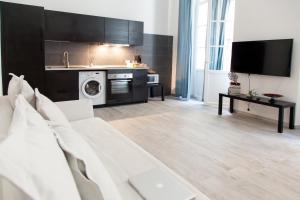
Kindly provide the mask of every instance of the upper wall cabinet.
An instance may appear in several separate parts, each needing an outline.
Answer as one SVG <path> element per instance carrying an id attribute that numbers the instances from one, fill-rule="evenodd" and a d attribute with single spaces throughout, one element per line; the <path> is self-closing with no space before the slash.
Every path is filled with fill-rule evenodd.
<path id="1" fill-rule="evenodd" d="M 8 84 L 10 79 L 9 73 L 13 73 L 17 75 L 24 75 L 26 79 L 34 89 L 36 86 L 42 92 L 44 92 L 44 67 L 44 34 L 44 9 L 40 7 L 10 3 L 0 2 L 1 16 L 1 41 L 2 69 L 3 90 L 6 95 L 7 93 Z"/>
<path id="2" fill-rule="evenodd" d="M 66 41 L 85 42 L 96 42 L 114 44 L 119 44 L 142 45 L 143 43 L 144 22 L 142 22 L 100 17 L 62 12 L 45 10 L 45 39 L 48 40 Z"/>
<path id="3" fill-rule="evenodd" d="M 143 45 L 143 40 L 144 24 L 143 22 L 133 21 L 123 20 L 119 19 L 105 18 L 105 43 L 118 44 L 140 45 Z"/>
<path id="4" fill-rule="evenodd" d="M 66 41 L 85 42 L 103 42 L 104 38 L 104 18 L 100 17 L 85 15 L 69 13 L 55 11 L 51 11 L 45 10 L 45 39 L 48 40 Z"/>
<path id="5" fill-rule="evenodd" d="M 105 43 L 118 44 L 129 44 L 129 21 L 127 20 L 115 19 L 109 18 L 105 18 Z"/>
<path id="6" fill-rule="evenodd" d="M 144 28 L 144 24 L 143 22 L 133 21 L 129 21 L 129 44 L 132 45 L 139 46 L 143 45 Z"/>

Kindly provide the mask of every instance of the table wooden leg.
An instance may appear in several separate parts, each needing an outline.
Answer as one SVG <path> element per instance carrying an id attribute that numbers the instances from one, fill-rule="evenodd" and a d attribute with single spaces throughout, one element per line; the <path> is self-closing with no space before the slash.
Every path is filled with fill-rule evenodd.
<path id="1" fill-rule="evenodd" d="M 290 110 L 289 126 L 290 129 L 295 129 L 295 107 L 291 107 Z"/>
<path id="2" fill-rule="evenodd" d="M 150 97 L 153 98 L 154 96 L 154 94 L 153 87 L 150 87 Z"/>
<path id="3" fill-rule="evenodd" d="M 222 111 L 223 101 L 223 97 L 220 93 L 219 96 L 219 100 L 218 111 L 218 115 L 222 115 Z"/>
<path id="4" fill-rule="evenodd" d="M 282 107 L 279 108 L 278 124 L 278 133 L 283 133 L 283 129 L 284 119 L 284 108 Z"/>
<path id="5" fill-rule="evenodd" d="M 230 113 L 234 113 L 234 99 L 232 98 L 230 98 L 230 110 L 229 108 Z"/>

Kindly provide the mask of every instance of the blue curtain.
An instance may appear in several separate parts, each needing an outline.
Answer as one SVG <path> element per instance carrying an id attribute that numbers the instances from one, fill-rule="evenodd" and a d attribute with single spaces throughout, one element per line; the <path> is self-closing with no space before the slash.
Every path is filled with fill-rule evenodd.
<path id="1" fill-rule="evenodd" d="M 176 97 L 180 98 L 187 101 L 190 97 L 190 89 L 192 61 L 192 15 L 191 10 L 192 0 L 180 0 L 179 5 L 179 17 L 178 40 L 177 62 L 176 79 Z"/>
<path id="2" fill-rule="evenodd" d="M 226 20 L 227 15 L 230 3 L 230 0 L 212 0 L 212 20 Z M 225 35 L 225 23 L 221 22 L 212 22 L 211 27 L 211 45 L 224 45 Z M 210 69 L 213 70 L 222 70 L 223 68 L 223 54 L 224 48 L 212 47 L 210 50 Z M 220 11 L 220 19 L 218 19 L 218 14 Z M 218 26 L 219 28 L 219 33 L 218 30 Z"/>

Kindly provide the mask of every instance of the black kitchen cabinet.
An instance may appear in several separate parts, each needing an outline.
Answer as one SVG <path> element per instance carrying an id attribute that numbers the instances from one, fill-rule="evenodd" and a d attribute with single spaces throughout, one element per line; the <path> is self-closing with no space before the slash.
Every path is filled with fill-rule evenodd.
<path id="1" fill-rule="evenodd" d="M 79 98 L 79 72 L 77 71 L 73 71 L 68 70 L 64 71 L 46 71 L 46 95 L 53 101 L 59 101 L 78 100 Z"/>
<path id="2" fill-rule="evenodd" d="M 133 75 L 133 102 L 146 102 L 148 99 L 148 94 L 147 81 L 147 77 L 148 71 L 145 69 L 137 69 L 139 70 L 134 70 Z"/>
<path id="3" fill-rule="evenodd" d="M 45 77 L 44 70 L 45 66 L 44 45 L 44 37 L 43 33 L 44 29 L 44 9 L 41 7 L 17 4 L 12 3 L 0 2 L 1 16 L 1 44 L 2 66 L 2 72 L 3 90 L 4 94 L 7 94 L 8 85 L 10 78 L 9 73 L 13 73 L 17 75 L 24 75 L 26 79 L 33 88 L 37 87 L 42 92 L 44 92 L 44 81 Z"/>
<path id="4" fill-rule="evenodd" d="M 96 42 L 112 44 L 119 44 L 142 45 L 143 43 L 143 39 L 144 23 L 136 21 L 131 21 L 120 19 L 108 18 L 93 16 L 78 14 L 55 11 L 45 10 L 45 40 L 63 41 L 86 42 Z"/>
<path id="5" fill-rule="evenodd" d="M 100 17 L 85 15 L 69 13 L 56 11 L 52 11 L 46 10 L 45 13 L 45 39 L 48 40 L 66 41 L 85 42 L 104 42 L 104 18 Z"/>
<path id="6" fill-rule="evenodd" d="M 138 46 L 142 46 L 143 44 L 144 28 L 144 24 L 143 22 L 135 21 L 129 21 L 129 44 L 131 45 Z"/>
<path id="7" fill-rule="evenodd" d="M 105 18 L 105 43 L 114 44 L 129 44 L 129 21 L 127 20 L 116 19 L 110 18 Z"/>

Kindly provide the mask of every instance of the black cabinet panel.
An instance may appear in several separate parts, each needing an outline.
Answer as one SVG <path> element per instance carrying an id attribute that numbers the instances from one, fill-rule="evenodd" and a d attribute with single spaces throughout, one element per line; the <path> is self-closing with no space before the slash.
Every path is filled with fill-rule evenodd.
<path id="1" fill-rule="evenodd" d="M 105 18 L 105 43 L 120 44 L 128 44 L 129 42 L 129 21 L 127 20 L 115 19 L 109 18 Z"/>
<path id="2" fill-rule="evenodd" d="M 41 92 L 44 92 L 44 67 L 45 69 L 44 60 L 45 59 L 44 52 L 44 9 L 40 7 L 9 3 L 0 2 L 1 10 L 1 43 L 3 88 L 4 94 L 7 94 L 8 85 L 10 78 L 8 73 L 14 73 L 17 75 L 25 75 L 25 78 L 31 86 L 39 88 Z"/>
<path id="3" fill-rule="evenodd" d="M 142 22 L 100 17 L 62 12 L 57 11 L 53 11 L 45 10 L 45 39 L 48 40 L 66 41 L 85 42 L 97 42 L 113 44 L 119 44 L 142 45 L 143 43 L 143 39 L 144 23 Z"/>
<path id="4" fill-rule="evenodd" d="M 74 30 L 73 32 L 76 23 L 75 20 L 75 14 L 66 13 L 62 12 L 52 11 L 45 10 L 45 39 L 47 40 L 68 41 L 75 41 L 75 35 Z"/>
<path id="5" fill-rule="evenodd" d="M 46 74 L 46 94 L 51 100 L 55 101 L 59 101 L 78 100 L 79 98 L 79 76 L 78 71 L 72 71 L 66 70 L 68 71 L 47 71 Z"/>
<path id="6" fill-rule="evenodd" d="M 86 42 L 103 42 L 104 40 L 104 18 L 100 17 L 83 15 L 77 15 L 76 18 L 75 34 L 75 38 L 77 41 Z"/>
<path id="7" fill-rule="evenodd" d="M 143 45 L 144 29 L 144 24 L 143 22 L 133 21 L 129 21 L 129 44 L 132 45 L 139 46 Z"/>
<path id="8" fill-rule="evenodd" d="M 133 77 L 133 102 L 143 102 L 147 101 L 148 97 L 147 79 L 147 72 L 146 68 L 145 70 L 139 69 L 141 70 L 134 70 Z"/>
<path id="9" fill-rule="evenodd" d="M 48 40 L 66 41 L 89 42 L 103 42 L 104 38 L 104 18 L 100 17 L 85 15 L 53 11 L 45 10 L 45 39 Z"/>

